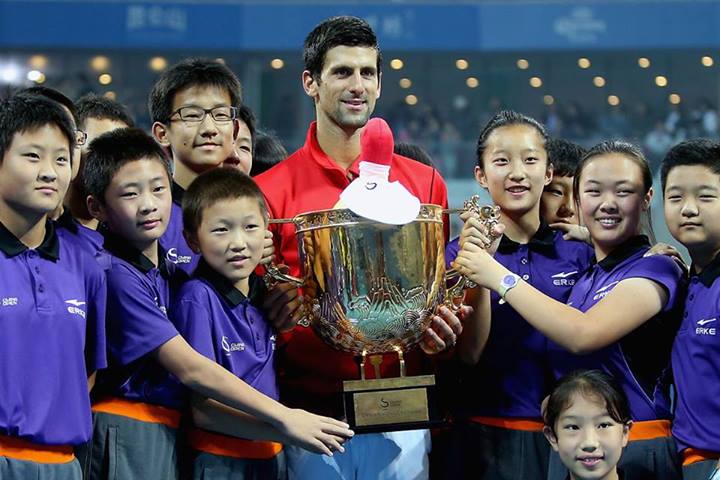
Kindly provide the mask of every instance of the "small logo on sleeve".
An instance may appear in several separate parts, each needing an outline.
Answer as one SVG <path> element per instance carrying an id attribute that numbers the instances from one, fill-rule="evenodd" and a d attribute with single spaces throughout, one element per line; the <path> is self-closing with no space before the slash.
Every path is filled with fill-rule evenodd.
<path id="1" fill-rule="evenodd" d="M 576 269 L 575 271 L 565 272 L 561 272 L 551 276 L 553 280 L 553 284 L 556 286 L 573 286 L 575 283 L 575 279 L 570 277 L 575 275 L 578 273 Z"/>
<path id="2" fill-rule="evenodd" d="M 18 298 L 16 297 L 4 297 L 2 298 L 2 302 L 1 304 L 3 307 L 14 306 L 18 305 Z"/>
<path id="3" fill-rule="evenodd" d="M 68 305 L 67 310 L 69 313 L 78 315 L 85 319 L 86 315 L 86 311 L 79 307 L 85 306 L 86 302 L 75 299 L 67 300 L 64 302 Z"/>
<path id="4" fill-rule="evenodd" d="M 182 255 L 178 255 L 177 248 L 173 247 L 168 250 L 166 254 L 166 260 L 167 260 L 175 264 L 189 264 L 192 260 L 191 256 Z"/>
<path id="5" fill-rule="evenodd" d="M 717 319 L 716 317 L 713 318 L 697 320 L 697 325 L 695 331 L 696 335 L 707 335 L 716 336 L 716 328 L 715 323 Z M 711 326 L 705 326 L 711 324 Z"/>
<path id="6" fill-rule="evenodd" d="M 233 352 L 244 351 L 245 349 L 245 344 L 242 342 L 230 342 L 227 336 L 222 336 L 221 343 L 222 349 L 226 352 L 226 356 L 230 356 Z"/>
<path id="7" fill-rule="evenodd" d="M 614 286 L 620 282 L 618 281 L 614 281 L 609 284 L 602 287 L 597 290 L 596 289 L 595 295 L 593 298 L 594 302 L 601 299 L 608 295 Z"/>

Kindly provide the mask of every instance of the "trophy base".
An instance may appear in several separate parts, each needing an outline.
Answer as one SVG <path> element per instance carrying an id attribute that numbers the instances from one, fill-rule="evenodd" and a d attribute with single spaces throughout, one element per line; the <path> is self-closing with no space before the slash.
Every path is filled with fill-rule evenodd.
<path id="1" fill-rule="evenodd" d="M 420 376 L 343 381 L 343 396 L 346 419 L 355 433 L 370 433 L 419 429 L 424 429 L 443 424 L 437 407 L 435 375 L 422 375 Z"/>

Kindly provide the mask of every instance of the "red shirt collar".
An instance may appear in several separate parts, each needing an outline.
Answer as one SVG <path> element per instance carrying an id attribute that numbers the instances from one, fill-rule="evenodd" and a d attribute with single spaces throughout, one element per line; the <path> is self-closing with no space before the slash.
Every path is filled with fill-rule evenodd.
<path id="1" fill-rule="evenodd" d="M 311 157 L 321 166 L 326 169 L 334 170 L 342 174 L 346 179 L 348 173 L 352 174 L 352 178 L 355 178 L 359 176 L 359 168 L 360 156 L 353 162 L 347 171 L 341 167 L 322 150 L 317 140 L 317 122 L 315 121 L 311 123 L 311 124 L 307 134 L 306 145 Z"/>

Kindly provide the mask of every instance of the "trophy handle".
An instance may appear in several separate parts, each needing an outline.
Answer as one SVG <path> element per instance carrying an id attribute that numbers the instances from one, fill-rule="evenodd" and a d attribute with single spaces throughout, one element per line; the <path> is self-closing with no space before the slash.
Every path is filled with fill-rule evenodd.
<path id="1" fill-rule="evenodd" d="M 280 271 L 280 269 L 275 264 L 266 265 L 266 272 L 263 278 L 263 280 L 268 288 L 272 288 L 279 283 L 289 282 L 299 288 L 303 287 L 304 283 L 302 279 L 293 276 Z"/>

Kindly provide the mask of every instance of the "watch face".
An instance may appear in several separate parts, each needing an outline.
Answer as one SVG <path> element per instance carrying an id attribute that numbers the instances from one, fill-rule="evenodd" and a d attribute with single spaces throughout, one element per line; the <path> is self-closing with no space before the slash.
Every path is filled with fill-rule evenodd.
<path id="1" fill-rule="evenodd" d="M 508 287 L 513 286 L 517 284 L 517 277 L 514 275 L 509 274 L 502 278 L 502 285 Z"/>

